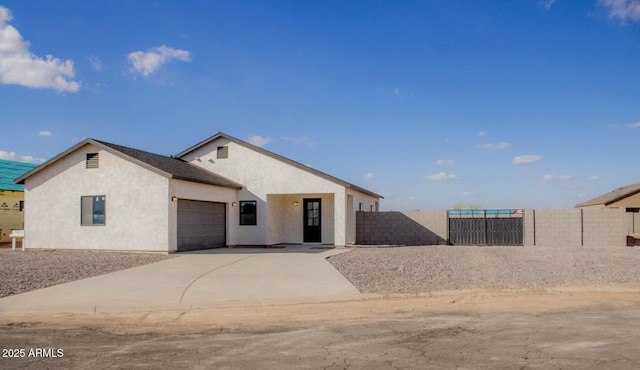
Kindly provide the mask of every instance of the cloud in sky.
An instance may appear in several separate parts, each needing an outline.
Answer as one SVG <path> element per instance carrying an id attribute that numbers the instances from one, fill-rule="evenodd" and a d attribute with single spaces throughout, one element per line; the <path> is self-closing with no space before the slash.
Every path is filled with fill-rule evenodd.
<path id="1" fill-rule="evenodd" d="M 486 144 L 479 146 L 482 148 L 488 150 L 500 150 L 505 149 L 511 146 L 511 143 L 501 142 L 497 144 Z"/>
<path id="2" fill-rule="evenodd" d="M 42 130 L 44 131 L 40 131 L 38 135 L 41 136 L 48 137 L 53 135 L 52 132 L 51 132 L 47 130 Z"/>
<path id="3" fill-rule="evenodd" d="M 640 128 L 640 121 L 626 125 L 626 127 L 631 128 Z"/>
<path id="4" fill-rule="evenodd" d="M 545 8 L 546 9 L 550 9 L 552 7 L 556 0 L 543 0 L 542 3 L 542 4 Z"/>
<path id="5" fill-rule="evenodd" d="M 46 161 L 46 159 L 42 158 L 38 158 L 31 156 L 18 156 L 15 152 L 11 152 L 1 151 L 0 149 L 0 159 L 8 160 L 12 161 L 25 162 L 29 163 L 40 164 Z"/>
<path id="6" fill-rule="evenodd" d="M 371 179 L 375 177 L 377 175 L 373 174 L 375 173 L 369 172 L 364 175 L 365 180 L 366 179 Z"/>
<path id="7" fill-rule="evenodd" d="M 44 59 L 33 54 L 29 50 L 30 43 L 24 40 L 17 29 L 7 23 L 13 19 L 11 11 L 7 7 L 0 6 L 0 84 L 13 85 L 20 85 L 25 87 L 42 89 L 49 88 L 61 92 L 77 92 L 80 88 L 80 83 L 72 80 L 75 74 L 72 60 L 63 61 L 48 54 Z"/>
<path id="8" fill-rule="evenodd" d="M 475 195 L 475 193 L 471 191 L 464 191 L 462 194 L 462 196 L 470 196 Z"/>
<path id="9" fill-rule="evenodd" d="M 436 165 L 441 166 L 452 166 L 456 163 L 455 162 L 454 160 L 446 160 L 440 159 L 435 162 Z"/>
<path id="10" fill-rule="evenodd" d="M 101 60 L 98 57 L 92 56 L 88 58 L 88 60 L 90 64 L 95 71 L 102 71 L 103 67 Z"/>
<path id="11" fill-rule="evenodd" d="M 599 5 L 605 7 L 609 9 L 609 18 L 614 19 L 618 19 L 622 24 L 627 23 L 627 21 L 631 21 L 640 22 L 640 0 L 599 0 Z"/>
<path id="12" fill-rule="evenodd" d="M 191 61 L 191 54 L 189 51 L 171 48 L 165 45 L 161 45 L 152 48 L 146 51 L 135 51 L 128 54 L 128 59 L 132 64 L 130 71 L 141 75 L 141 76 L 146 78 L 152 74 L 162 65 L 173 60 L 178 60 L 186 62 Z"/>
<path id="13" fill-rule="evenodd" d="M 547 182 L 560 182 L 567 181 L 571 179 L 571 176 L 565 175 L 556 175 L 546 174 L 542 177 L 542 181 Z"/>
<path id="14" fill-rule="evenodd" d="M 477 136 L 481 137 L 485 137 L 486 135 L 487 134 L 483 131 L 479 131 L 481 132 L 478 132 Z"/>
<path id="15" fill-rule="evenodd" d="M 443 172 L 440 172 L 435 174 L 423 176 L 422 179 L 435 182 L 438 181 L 444 181 L 457 180 L 460 178 L 456 175 Z"/>
<path id="16" fill-rule="evenodd" d="M 603 179 L 603 177 L 598 175 L 594 175 L 589 177 L 589 181 L 599 181 Z"/>
<path id="17" fill-rule="evenodd" d="M 260 147 L 264 146 L 273 141 L 270 137 L 264 137 L 259 135 L 255 135 L 248 138 L 248 142 L 256 146 Z"/>
<path id="18" fill-rule="evenodd" d="M 299 137 L 283 137 L 283 140 L 291 142 L 295 144 L 308 146 L 312 146 L 315 144 L 306 136 L 301 136 Z"/>
<path id="19" fill-rule="evenodd" d="M 512 164 L 517 165 L 534 163 L 539 161 L 543 158 L 542 157 L 537 155 L 526 155 L 522 156 L 517 156 L 513 158 L 512 163 Z"/>

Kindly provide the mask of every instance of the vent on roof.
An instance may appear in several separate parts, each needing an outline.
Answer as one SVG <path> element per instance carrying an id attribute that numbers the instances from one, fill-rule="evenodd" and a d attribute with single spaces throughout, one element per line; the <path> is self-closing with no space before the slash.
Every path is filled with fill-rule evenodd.
<path id="1" fill-rule="evenodd" d="M 217 149 L 217 158 L 219 159 L 223 159 L 228 158 L 228 146 L 219 146 Z"/>
<path id="2" fill-rule="evenodd" d="M 99 168 L 99 153 L 87 153 L 86 156 L 86 167 L 87 169 L 92 168 Z"/>

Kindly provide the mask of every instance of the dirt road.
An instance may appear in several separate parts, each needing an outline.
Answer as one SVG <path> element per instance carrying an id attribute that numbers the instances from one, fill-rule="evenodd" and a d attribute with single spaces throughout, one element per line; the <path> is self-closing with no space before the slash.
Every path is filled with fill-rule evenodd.
<path id="1" fill-rule="evenodd" d="M 0 348 L 5 349 L 26 349 L 24 358 L 0 358 L 0 369 L 108 368 L 259 369 L 301 368 L 306 369 L 437 369 L 448 368 L 471 369 L 556 369 L 636 369 L 640 361 L 640 287 L 581 287 L 538 293 L 493 291 L 446 292 L 422 296 L 399 296 L 360 301 L 272 306 L 266 306 L 101 315 L 0 317 Z M 38 357 L 28 357 L 30 350 L 39 348 L 48 349 Z M 62 357 L 41 357 L 61 351 Z"/>

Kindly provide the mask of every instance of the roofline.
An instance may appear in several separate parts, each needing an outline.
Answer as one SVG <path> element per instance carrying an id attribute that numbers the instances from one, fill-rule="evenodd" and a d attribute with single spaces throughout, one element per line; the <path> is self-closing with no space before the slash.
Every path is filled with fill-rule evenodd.
<path id="1" fill-rule="evenodd" d="M 616 202 L 633 195 L 640 193 L 640 189 L 637 189 L 633 191 L 619 196 L 611 200 L 605 202 L 593 203 L 591 202 L 593 199 L 579 204 L 574 207 L 580 207 L 598 205 L 603 205 L 607 206 L 608 205 Z M 602 194 L 605 195 L 607 194 Z"/>
<path id="2" fill-rule="evenodd" d="M 231 136 L 222 132 L 218 132 L 218 133 L 208 138 L 176 155 L 175 158 L 180 158 L 219 138 L 225 138 L 237 144 L 251 149 L 275 159 L 291 165 L 295 167 L 311 173 L 330 181 L 365 194 L 384 199 L 383 196 L 345 181 L 318 170 L 305 165 L 270 151 Z"/>
<path id="3" fill-rule="evenodd" d="M 203 183 L 215 186 L 222 186 L 199 181 L 195 181 L 192 179 L 185 179 L 162 170 L 119 151 L 94 139 L 88 138 L 84 140 L 37 167 L 14 180 L 14 183 L 19 184 L 24 184 L 25 179 L 35 174 L 54 163 L 60 159 L 88 144 L 95 145 L 101 149 L 140 166 L 157 174 L 166 178 L 199 183 Z M 236 184 L 235 189 L 242 189 L 242 185 L 230 180 L 228 180 Z"/>

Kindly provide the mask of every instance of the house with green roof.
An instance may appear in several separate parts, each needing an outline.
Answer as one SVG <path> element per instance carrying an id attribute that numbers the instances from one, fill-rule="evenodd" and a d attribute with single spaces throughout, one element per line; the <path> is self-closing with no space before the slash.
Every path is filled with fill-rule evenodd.
<path id="1" fill-rule="evenodd" d="M 0 159 L 0 242 L 10 242 L 9 234 L 15 229 L 23 229 L 24 185 L 15 183 L 14 180 L 38 166 L 33 164 Z"/>

